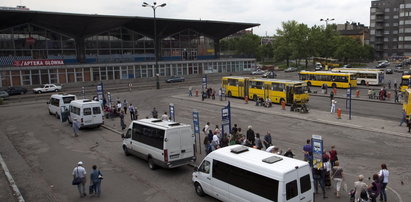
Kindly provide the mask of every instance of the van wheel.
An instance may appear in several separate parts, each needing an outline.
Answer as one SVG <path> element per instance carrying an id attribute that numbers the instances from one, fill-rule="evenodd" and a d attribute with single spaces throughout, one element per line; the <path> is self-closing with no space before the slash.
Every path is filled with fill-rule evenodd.
<path id="1" fill-rule="evenodd" d="M 130 154 L 126 146 L 123 146 L 123 150 L 125 155 L 127 156 L 131 155 Z"/>
<path id="2" fill-rule="evenodd" d="M 332 88 L 336 88 L 337 87 L 335 83 L 333 83 L 332 86 Z"/>
<path id="3" fill-rule="evenodd" d="M 153 161 L 151 157 L 149 157 L 148 162 L 148 166 L 151 170 L 155 170 L 156 168 L 156 166 Z"/>
<path id="4" fill-rule="evenodd" d="M 197 195 L 202 196 L 206 195 L 205 194 L 201 186 L 197 181 L 194 185 L 195 185 L 195 190 L 197 194 Z"/>
<path id="5" fill-rule="evenodd" d="M 49 115 L 53 115 L 50 110 L 49 111 Z"/>
<path id="6" fill-rule="evenodd" d="M 57 112 L 55 114 L 56 119 L 59 119 L 59 116 Z"/>
<path id="7" fill-rule="evenodd" d="M 36 93 L 40 94 L 42 93 L 42 92 L 41 90 Z"/>

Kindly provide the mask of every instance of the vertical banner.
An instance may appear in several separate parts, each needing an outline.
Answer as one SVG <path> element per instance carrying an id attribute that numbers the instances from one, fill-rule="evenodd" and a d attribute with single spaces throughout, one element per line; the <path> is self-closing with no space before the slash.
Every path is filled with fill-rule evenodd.
<path id="1" fill-rule="evenodd" d="M 111 109 L 112 106 L 112 97 L 110 92 L 107 92 L 108 102 Z"/>
<path id="2" fill-rule="evenodd" d="M 81 93 L 83 97 L 84 100 L 85 98 L 85 87 L 83 86 L 81 90 Z"/>
<path id="3" fill-rule="evenodd" d="M 174 104 L 170 103 L 169 105 L 169 109 L 170 119 L 171 121 L 175 122 L 175 111 Z"/>
<path id="4" fill-rule="evenodd" d="M 195 144 L 197 144 L 197 141 L 196 140 L 198 135 L 199 142 L 199 146 L 200 153 L 201 155 L 201 143 L 200 132 L 200 128 L 199 124 L 200 122 L 199 117 L 199 113 L 196 111 L 195 111 L 191 114 L 193 114 L 193 119 L 194 135 L 195 139 L 194 140 Z M 195 148 L 197 148 L 196 146 Z"/>
<path id="5" fill-rule="evenodd" d="M 98 89 L 96 89 L 97 93 L 97 98 L 100 100 L 104 100 L 104 89 L 102 81 L 100 84 L 98 84 L 96 88 Z"/>
<path id="6" fill-rule="evenodd" d="M 207 75 L 205 74 L 202 79 L 202 89 L 205 90 L 207 89 L 207 84 L 208 82 Z"/>
<path id="7" fill-rule="evenodd" d="M 228 105 L 221 109 L 222 121 L 222 128 L 221 126 L 222 133 L 223 138 L 225 133 L 231 134 L 231 116 L 230 101 L 228 101 Z"/>
<path id="8" fill-rule="evenodd" d="M 319 169 L 323 167 L 322 157 L 323 155 L 323 141 L 321 136 L 317 135 L 312 135 L 312 141 L 311 139 L 312 144 L 313 158 L 313 168 L 315 168 Z"/>

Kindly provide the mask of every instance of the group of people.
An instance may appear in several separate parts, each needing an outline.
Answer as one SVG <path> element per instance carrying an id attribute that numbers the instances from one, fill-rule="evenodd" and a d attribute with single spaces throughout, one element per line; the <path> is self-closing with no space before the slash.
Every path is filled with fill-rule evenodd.
<path id="1" fill-rule="evenodd" d="M 272 138 L 270 133 L 268 132 L 262 138 L 259 133 L 255 133 L 251 125 L 249 125 L 245 135 L 243 134 L 242 129 L 235 124 L 229 135 L 226 131 L 223 135 L 218 125 L 215 126 L 214 130 L 210 128 L 210 123 L 208 122 L 203 128 L 203 132 L 205 136 L 203 142 L 205 149 L 206 154 L 207 154 L 219 148 L 224 147 L 230 145 L 238 144 L 246 146 L 251 147 L 273 153 L 286 156 L 292 158 L 295 156 L 290 148 L 283 154 L 282 150 L 277 146 L 272 145 Z"/>
<path id="2" fill-rule="evenodd" d="M 335 149 L 335 145 L 332 145 L 330 150 L 328 152 L 324 150 L 322 157 L 322 165 L 320 166 L 313 165 L 313 155 L 312 151 L 311 140 L 308 139 L 303 147 L 304 160 L 308 162 L 312 168 L 313 173 L 314 185 L 315 193 L 318 194 L 318 184 L 322 190 L 323 198 L 328 198 L 326 195 L 326 188 L 331 189 L 331 185 L 334 184 L 334 192 L 337 198 L 340 198 L 341 194 L 341 189 L 344 178 L 343 169 L 340 164 L 338 160 L 337 150 Z M 354 182 L 354 189 L 350 190 L 351 200 L 358 202 L 365 202 L 369 200 L 375 202 L 379 196 L 380 201 L 387 201 L 387 195 L 385 190 L 388 183 L 389 173 L 386 164 L 381 164 L 381 170 L 377 173 L 373 174 L 371 184 L 368 185 L 363 181 L 365 176 L 361 175 L 358 176 L 358 181 Z"/>
<path id="3" fill-rule="evenodd" d="M 84 197 L 87 195 L 85 186 L 87 181 L 86 179 L 87 177 L 86 169 L 84 168 L 83 163 L 82 161 L 79 161 L 76 166 L 73 170 L 72 174 L 73 178 L 73 185 L 76 185 L 80 195 L 80 197 Z M 103 177 L 103 176 L 100 170 L 98 170 L 96 165 L 93 165 L 92 168 L 90 175 L 89 195 L 93 195 L 99 197 L 101 193 L 101 184 Z"/>
<path id="4" fill-rule="evenodd" d="M 225 88 L 219 88 L 217 93 L 216 90 L 212 88 L 207 88 L 204 90 L 202 90 L 201 95 L 202 101 L 203 101 L 208 98 L 212 98 L 210 99 L 215 100 L 217 94 L 219 97 L 220 101 L 223 101 L 223 97 L 226 100 Z M 192 96 L 192 88 L 190 85 L 189 90 L 189 96 Z"/>
<path id="5" fill-rule="evenodd" d="M 267 107 L 272 107 L 272 102 L 270 98 L 269 97 L 268 95 L 264 101 L 264 98 L 260 97 L 259 96 L 256 100 L 256 106 L 263 106 L 269 108 Z"/>

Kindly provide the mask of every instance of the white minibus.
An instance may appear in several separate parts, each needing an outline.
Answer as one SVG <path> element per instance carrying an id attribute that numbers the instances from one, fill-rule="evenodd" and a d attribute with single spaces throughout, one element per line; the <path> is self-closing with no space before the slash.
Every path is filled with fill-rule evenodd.
<path id="1" fill-rule="evenodd" d="M 192 163 L 196 160 L 194 149 L 194 135 L 190 125 L 171 121 L 165 121 L 158 119 L 151 118 L 149 119 L 143 119 L 134 121 L 130 124 L 126 133 L 123 137 L 123 141 L 122 145 L 125 155 L 133 154 L 143 159 L 147 160 L 150 169 L 154 169 L 158 166 L 165 168 L 172 168 Z"/>
<path id="2" fill-rule="evenodd" d="M 70 103 L 74 100 L 76 100 L 76 96 L 75 95 L 67 94 L 53 94 L 52 96 L 51 94 L 50 100 L 47 102 L 48 106 L 49 114 L 51 115 L 55 115 L 58 120 L 61 116 L 61 110 L 68 110 L 69 106 Z"/>
<path id="3" fill-rule="evenodd" d="M 239 145 L 234 145 L 222 148 L 214 151 L 207 155 L 199 166 L 195 168 L 192 177 L 196 193 L 201 196 L 206 194 L 222 201 L 243 202 L 266 202 L 270 201 L 279 202 L 312 202 L 314 199 L 314 190 L 312 172 L 310 167 L 307 162 Z"/>
<path id="4" fill-rule="evenodd" d="M 69 121 L 70 122 L 71 122 L 76 118 L 79 123 L 79 128 L 93 127 L 97 127 L 101 126 L 104 122 L 103 116 L 104 116 L 101 105 L 98 101 L 95 101 L 87 99 L 79 99 L 81 100 L 76 100 L 71 102 L 69 108 L 70 106 L 69 112 L 70 110 Z"/>

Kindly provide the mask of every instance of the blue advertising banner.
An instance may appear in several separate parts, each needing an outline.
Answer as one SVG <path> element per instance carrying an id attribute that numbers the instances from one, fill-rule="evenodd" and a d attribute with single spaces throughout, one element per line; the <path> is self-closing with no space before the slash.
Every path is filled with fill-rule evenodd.
<path id="1" fill-rule="evenodd" d="M 96 89 L 97 95 L 98 100 L 104 100 L 104 89 L 102 81 L 101 83 L 97 85 Z"/>
<path id="2" fill-rule="evenodd" d="M 194 141 L 196 145 L 197 143 L 197 136 L 198 134 L 199 143 L 199 148 L 200 146 L 199 150 L 201 155 L 201 150 L 200 133 L 200 127 L 199 112 L 195 111 L 193 113 L 193 119 L 194 135 L 194 139 L 195 137 Z M 197 148 L 197 147 L 198 146 L 194 147 Z"/>
<path id="3" fill-rule="evenodd" d="M 230 101 L 228 101 L 228 105 L 221 109 L 222 121 L 222 128 L 221 126 L 222 132 L 222 137 L 226 133 L 230 134 L 231 132 L 231 114 Z"/>
<path id="4" fill-rule="evenodd" d="M 174 104 L 170 103 L 169 106 L 169 108 L 170 120 L 175 122 L 175 111 Z"/>
<path id="5" fill-rule="evenodd" d="M 202 88 L 203 90 L 207 89 L 208 79 L 207 80 L 207 75 L 204 75 L 203 79 L 202 77 Z"/>
<path id="6" fill-rule="evenodd" d="M 319 169 L 323 167 L 323 162 L 322 158 L 323 154 L 323 141 L 321 136 L 317 135 L 312 135 L 312 145 L 313 164 L 313 168 L 315 168 Z"/>

